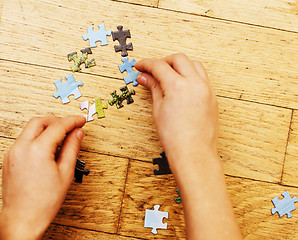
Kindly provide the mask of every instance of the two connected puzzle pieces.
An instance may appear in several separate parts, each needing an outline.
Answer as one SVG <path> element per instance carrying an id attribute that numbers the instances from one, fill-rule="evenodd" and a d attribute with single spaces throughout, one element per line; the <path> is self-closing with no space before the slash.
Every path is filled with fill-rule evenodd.
<path id="1" fill-rule="evenodd" d="M 80 105 L 81 110 L 87 109 L 88 112 L 89 113 L 83 116 L 85 117 L 87 122 L 92 121 L 94 120 L 93 116 L 96 112 L 97 114 L 98 119 L 103 118 L 105 117 L 103 109 L 107 109 L 108 107 L 106 103 L 102 104 L 101 98 L 97 98 L 93 101 L 95 102 L 89 107 L 89 102 L 87 101 L 81 102 Z"/>

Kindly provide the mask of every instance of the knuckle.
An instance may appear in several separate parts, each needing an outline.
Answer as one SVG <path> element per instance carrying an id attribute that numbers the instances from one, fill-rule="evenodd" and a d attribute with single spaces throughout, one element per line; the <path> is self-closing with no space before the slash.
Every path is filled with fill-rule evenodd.
<path id="1" fill-rule="evenodd" d="M 186 54 L 182 53 L 177 53 L 173 55 L 174 60 L 188 59 L 186 58 L 188 58 Z"/>
<path id="2" fill-rule="evenodd" d="M 155 69 L 165 63 L 165 61 L 160 59 L 159 59 L 155 61 L 154 61 L 152 65 L 154 69 Z"/>
<path id="3" fill-rule="evenodd" d="M 42 118 L 40 117 L 34 117 L 30 119 L 28 123 L 29 124 L 36 125 L 40 125 L 42 122 Z"/>

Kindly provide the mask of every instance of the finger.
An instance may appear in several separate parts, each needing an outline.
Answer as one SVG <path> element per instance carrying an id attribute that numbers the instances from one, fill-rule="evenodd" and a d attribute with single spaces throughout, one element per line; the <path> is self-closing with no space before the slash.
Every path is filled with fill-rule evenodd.
<path id="1" fill-rule="evenodd" d="M 198 61 L 193 61 L 194 67 L 195 65 L 196 70 L 202 79 L 203 78 L 205 80 L 210 81 L 208 80 L 208 76 L 207 72 L 204 67 L 202 63 Z"/>
<path id="2" fill-rule="evenodd" d="M 153 105 L 158 106 L 159 106 L 162 100 L 164 94 L 160 86 L 158 81 L 151 76 L 150 74 L 146 73 L 141 73 L 138 77 L 137 79 L 138 83 L 151 91 L 153 101 Z"/>
<path id="3" fill-rule="evenodd" d="M 25 127 L 22 132 L 18 137 L 17 140 L 19 139 L 23 140 L 32 141 L 41 134 L 44 130 L 46 128 L 51 124 L 59 119 L 58 117 L 50 116 L 48 117 L 37 117 L 30 119 L 28 123 Z"/>
<path id="4" fill-rule="evenodd" d="M 177 54 L 171 55 L 164 58 L 164 59 L 169 65 L 173 67 L 173 69 L 181 75 L 185 77 L 192 76 L 196 73 L 196 70 L 194 66 L 192 61 L 184 54 L 183 53 L 179 53 Z"/>
<path id="5" fill-rule="evenodd" d="M 70 132 L 65 139 L 62 146 L 59 157 L 57 161 L 58 168 L 62 179 L 66 186 L 68 186 L 71 182 L 73 178 L 76 161 L 77 158 L 79 154 L 81 142 L 84 136 L 84 134 L 83 130 L 79 128 L 80 129 L 75 129 Z"/>
<path id="6" fill-rule="evenodd" d="M 63 141 L 66 136 L 66 134 L 70 132 L 74 129 L 83 127 L 86 122 L 86 121 L 85 117 L 81 116 L 72 116 L 68 117 L 62 118 L 56 121 L 47 127 L 45 131 L 34 141 L 36 141 L 43 145 L 48 147 L 55 151 L 58 144 L 59 144 Z"/>
<path id="7" fill-rule="evenodd" d="M 157 80 L 159 83 L 164 92 L 166 92 L 167 86 L 169 86 L 173 80 L 180 78 L 181 76 L 175 71 L 173 69 L 166 61 L 162 60 L 147 59 L 143 59 L 135 64 L 135 68 L 140 71 L 142 72 L 146 72 L 153 76 L 153 78 Z"/>

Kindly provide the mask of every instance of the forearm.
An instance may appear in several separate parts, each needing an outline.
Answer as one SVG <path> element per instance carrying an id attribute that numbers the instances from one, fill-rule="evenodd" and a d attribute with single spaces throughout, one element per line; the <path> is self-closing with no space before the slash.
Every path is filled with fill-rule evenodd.
<path id="1" fill-rule="evenodd" d="M 38 224 L 28 224 L 28 222 L 22 222 L 18 223 L 17 219 L 14 219 L 9 216 L 3 212 L 0 215 L 0 239 L 3 240 L 34 240 L 39 239 L 42 237 L 43 231 L 39 228 Z"/>
<path id="2" fill-rule="evenodd" d="M 193 156 L 185 156 L 185 159 L 170 159 L 169 161 L 175 161 L 172 169 L 182 197 L 186 224 L 187 239 L 200 239 L 204 240 L 213 239 L 221 240 L 222 239 L 235 240 L 242 239 L 234 214 L 231 203 L 228 196 L 222 165 L 216 154 L 208 152 Z"/>

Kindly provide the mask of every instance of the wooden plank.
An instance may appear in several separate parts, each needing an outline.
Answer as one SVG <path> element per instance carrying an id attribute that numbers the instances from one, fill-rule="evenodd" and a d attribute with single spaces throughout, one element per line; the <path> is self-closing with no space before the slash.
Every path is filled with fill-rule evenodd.
<path id="1" fill-rule="evenodd" d="M 283 174 L 282 183 L 288 185 L 297 186 L 298 188 L 298 181 L 297 183 L 298 175 L 298 111 L 294 111 L 289 139 L 287 148 L 287 152 L 285 160 L 284 170 Z"/>
<path id="2" fill-rule="evenodd" d="M 4 0 L 0 0 L 0 21 L 1 23 L 3 9 L 3 4 Z"/>
<path id="3" fill-rule="evenodd" d="M 225 173 L 235 176 L 239 176 L 275 182 L 279 182 L 281 175 L 291 117 L 291 110 L 256 104 L 232 100 L 233 99 L 218 98 L 220 115 L 219 118 L 219 132 L 218 153 L 224 164 Z"/>
<path id="4" fill-rule="evenodd" d="M 119 158 L 95 153 L 81 151 L 80 155 L 82 155 L 81 160 L 86 161 L 86 169 L 90 169 L 90 173 L 88 176 L 84 176 L 82 184 L 73 182 L 69 190 L 65 200 L 58 214 L 54 220 L 54 222 L 70 226 L 80 227 L 112 233 L 116 233 L 121 206 L 125 181 L 126 177 L 128 160 L 123 158 Z M 2 162 L 4 154 L 12 143 L 14 141 L 3 138 L 0 138 L 0 158 Z"/>
<path id="5" fill-rule="evenodd" d="M 291 115 L 291 110 L 287 109 L 219 97 L 218 99 L 220 112 L 219 153 L 224 163 L 225 170 L 227 174 L 276 182 L 280 181 Z M 110 92 L 114 89 L 118 89 L 122 84 L 121 80 L 107 78 L 80 73 L 75 74 L 76 80 L 81 80 L 85 85 L 80 87 L 83 97 L 77 100 L 71 100 L 70 104 L 62 105 L 60 100 L 52 97 L 55 87 L 53 82 L 60 77 L 67 76 L 70 72 L 66 71 L 13 63 L 5 61 L 0 61 L 0 73 L 2 77 L 3 86 L 2 90 L 10 98 L 0 95 L 0 104 L 3 115 L 3 123 L 0 127 L 0 135 L 14 138 L 19 134 L 26 123 L 31 117 L 36 116 L 48 115 L 65 116 L 73 114 L 83 114 L 79 108 L 79 102 L 92 99 L 101 96 L 106 102 L 110 97 Z M 125 105 L 122 109 L 118 109 L 114 106 L 106 110 L 106 118 L 87 123 L 85 127 L 86 136 L 82 145 L 83 150 L 148 161 L 157 156 L 162 151 L 152 119 L 151 112 L 152 107 L 150 93 L 146 90 L 139 86 L 134 97 L 135 102 L 130 105 Z"/>
<path id="6" fill-rule="evenodd" d="M 149 8 L 143 6 L 102 0 L 100 6 L 96 0 L 91 0 L 86 4 L 80 1 L 53 1 L 45 0 L 41 2 L 25 1 L 21 7 L 18 0 L 5 1 L 2 23 L 0 27 L 1 33 L 0 42 L 3 46 L 0 50 L 1 58 L 66 69 L 70 68 L 66 55 L 71 52 L 87 47 L 88 43 L 83 41 L 81 36 L 86 32 L 87 26 L 105 23 L 107 29 L 116 30 L 116 25 L 123 24 L 125 29 L 131 29 L 132 38 L 128 40 L 134 43 L 134 51 L 129 53 L 130 58 L 140 59 L 146 57 L 159 58 L 174 52 L 184 52 L 194 59 L 202 60 L 209 72 L 211 81 L 218 95 L 298 109 L 297 86 L 298 35 L 294 33 L 229 22 L 155 8 Z M 94 48 L 92 56 L 96 59 L 98 66 L 83 71 L 112 77 L 123 78 L 116 65 L 122 64 L 120 54 L 114 52 L 112 39 L 108 38 L 109 46 Z"/>
<path id="7" fill-rule="evenodd" d="M 158 239 L 185 239 L 185 232 L 182 205 L 174 203 L 174 198 L 177 197 L 175 181 L 171 175 L 161 176 L 154 176 L 152 164 L 131 160 L 129 169 L 124 201 L 120 222 L 119 235 L 125 234 L 129 236 L 140 237 L 148 239 L 155 239 L 155 235 L 152 234 L 150 228 L 144 228 L 145 209 L 153 209 L 153 206 L 157 204 L 161 206 L 159 211 L 165 211 L 169 212 L 169 219 L 164 221 L 168 223 L 168 230 L 158 230 Z M 279 185 L 238 178 L 226 177 L 229 192 L 235 211 L 236 216 L 241 228 L 244 239 L 297 239 L 298 235 L 297 225 L 298 223 L 297 211 L 293 212 L 294 216 L 289 219 L 285 217 L 281 218 L 276 214 L 271 216 L 271 208 L 274 207 L 271 201 L 275 196 L 280 196 L 281 193 L 288 190 L 292 196 L 298 196 L 298 189 L 293 187 L 292 188 Z"/>
<path id="8" fill-rule="evenodd" d="M 51 224 L 50 226 L 44 235 L 42 239 L 47 240 L 47 239 L 64 240 L 70 239 L 77 240 L 88 240 L 92 239 L 92 240 L 96 239 L 105 240 L 117 240 L 115 239 L 123 240 L 130 239 L 133 237 L 126 237 L 113 234 L 103 233 L 104 232 L 91 231 L 83 229 L 75 228 L 66 226 L 62 226 L 54 224 Z"/>
<path id="9" fill-rule="evenodd" d="M 157 7 L 158 5 L 158 1 L 160 0 L 111 0 L 114 1 L 129 3 L 138 4 L 146 6 Z"/>
<path id="10" fill-rule="evenodd" d="M 179 11 L 200 15 L 224 19 L 240 22 L 258 25 L 292 31 L 298 32 L 298 3 L 294 0 L 289 1 L 287 0 L 268 0 L 264 1 L 254 0 L 246 0 L 242 1 L 234 0 L 228 0 L 224 2 L 220 0 L 187 0 L 183 1 L 179 0 L 159 0 L 159 7 L 162 8 Z"/>

